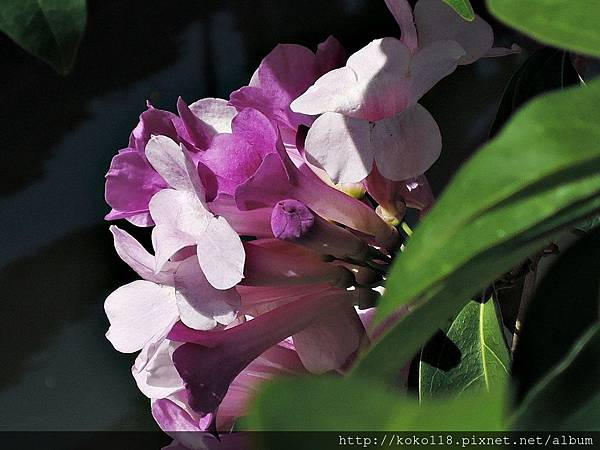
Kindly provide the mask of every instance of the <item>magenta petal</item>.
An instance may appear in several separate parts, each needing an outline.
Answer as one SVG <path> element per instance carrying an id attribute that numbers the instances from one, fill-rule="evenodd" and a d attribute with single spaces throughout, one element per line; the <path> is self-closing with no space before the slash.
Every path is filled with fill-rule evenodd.
<path id="1" fill-rule="evenodd" d="M 157 109 L 149 105 L 147 110 L 140 115 L 140 120 L 138 124 L 131 134 L 129 142 L 129 147 L 137 150 L 140 154 L 144 155 L 146 144 L 152 135 L 161 135 L 169 137 L 176 140 L 178 136 L 174 123 L 180 120 L 174 113 Z"/>
<path id="2" fill-rule="evenodd" d="M 344 304 L 352 304 L 355 299 L 353 294 L 342 289 L 320 297 L 312 296 L 290 303 L 233 328 L 220 331 L 193 333 L 197 344 L 187 343 L 178 348 L 173 355 L 175 365 L 186 386 L 189 398 L 189 404 L 192 409 L 202 415 L 212 412 L 218 407 L 235 377 L 252 361 L 269 348 L 291 335 L 297 333 L 312 323 L 318 317 L 331 311 Z M 178 332 L 175 327 L 168 337 L 176 340 Z"/>
<path id="3" fill-rule="evenodd" d="M 183 125 L 179 133 L 185 139 L 194 145 L 197 149 L 204 150 L 210 145 L 214 132 L 212 128 L 195 115 L 180 96 L 177 102 L 177 109 L 181 119 L 180 123 Z"/>
<path id="4" fill-rule="evenodd" d="M 321 75 L 343 65 L 346 60 L 346 51 L 339 41 L 334 36 L 329 36 L 325 41 L 319 44 L 316 53 L 316 62 L 319 75 Z"/>
<path id="5" fill-rule="evenodd" d="M 302 46 L 291 44 L 279 44 L 264 58 L 252 79 L 250 85 L 231 94 L 230 104 L 241 110 L 248 107 L 257 109 L 267 116 L 275 120 L 282 126 L 296 129 L 301 124 L 311 124 L 311 118 L 300 114 L 293 113 L 289 107 L 290 103 L 307 89 L 320 75 L 316 56 L 313 52 Z M 328 53 L 320 58 L 324 65 L 332 64 Z"/>
<path id="6" fill-rule="evenodd" d="M 232 122 L 232 134 L 219 134 L 214 138 L 210 147 L 201 157 L 202 163 L 212 170 L 218 178 L 219 193 L 232 194 L 237 186 L 245 181 L 258 169 L 264 156 L 275 151 L 277 136 L 275 131 L 269 120 L 261 113 L 253 109 L 248 108 L 239 113 Z"/>
<path id="7" fill-rule="evenodd" d="M 154 194 L 167 187 L 166 182 L 150 165 L 142 154 L 132 149 L 128 149 L 119 153 L 113 157 L 110 168 L 106 176 L 105 195 L 106 202 L 114 209 L 106 218 L 109 220 L 125 218 L 147 213 L 149 201 Z"/>

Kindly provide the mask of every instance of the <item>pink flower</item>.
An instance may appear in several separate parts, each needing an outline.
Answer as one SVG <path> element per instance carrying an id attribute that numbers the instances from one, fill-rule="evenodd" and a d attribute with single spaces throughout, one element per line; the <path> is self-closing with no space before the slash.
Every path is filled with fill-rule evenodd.
<path id="1" fill-rule="evenodd" d="M 240 295 L 234 290 L 217 290 L 210 285 L 199 266 L 195 257 L 190 257 L 182 261 L 166 263 L 157 274 L 154 269 L 156 260 L 128 233 L 114 226 L 110 228 L 114 237 L 115 247 L 119 256 L 143 278 L 121 287 L 109 295 L 105 303 L 105 310 L 110 322 L 107 337 L 117 350 L 128 353 L 138 351 L 151 342 L 166 335 L 175 322 L 180 319 L 191 327 L 202 329 L 211 329 L 219 324 L 226 325 L 233 321 L 240 306 Z"/>
<path id="2" fill-rule="evenodd" d="M 413 16 L 406 0 L 386 0 L 387 5 L 401 27 L 402 39 L 388 37 L 376 40 L 349 57 L 346 66 L 326 73 L 290 105 L 294 112 L 312 115 L 320 115 L 310 129 L 306 141 L 306 150 L 308 161 L 325 170 L 335 183 L 348 183 L 361 181 L 367 177 L 376 163 L 380 174 L 389 180 L 400 181 L 422 175 L 439 156 L 441 148 L 440 132 L 433 118 L 417 101 L 442 78 L 453 72 L 458 65 L 471 63 L 490 52 L 493 36 L 490 27 L 478 16 L 474 22 L 467 22 L 458 17 L 450 8 L 437 0 L 418 0 Z"/>
<path id="3" fill-rule="evenodd" d="M 257 110 L 274 121 L 281 130 L 284 136 L 288 136 L 290 132 L 296 131 L 300 124 L 309 125 L 314 121 L 312 117 L 293 112 L 290 108 L 290 103 L 301 94 L 323 74 L 343 64 L 345 59 L 345 52 L 342 46 L 334 37 L 330 36 L 327 40 L 319 45 L 316 53 L 302 46 L 291 44 L 280 44 L 264 58 L 253 75 L 248 85 L 232 93 L 230 97 L 230 104 L 240 110 L 250 107 Z"/>
<path id="4" fill-rule="evenodd" d="M 169 185 L 152 167 L 145 156 L 146 146 L 152 135 L 161 135 L 185 144 L 188 150 L 194 152 L 206 149 L 215 135 L 220 132 L 231 131 L 230 123 L 236 109 L 228 106 L 225 100 L 208 98 L 198 101 L 188 107 L 180 98 L 177 105 L 180 117 L 172 113 L 156 109 L 148 104 L 148 110 L 141 114 L 139 123 L 131 134 L 128 147 L 120 151 L 113 159 L 106 177 L 105 199 L 112 208 L 111 212 L 106 216 L 106 220 L 126 219 L 138 226 L 150 226 L 154 224 L 148 210 L 148 204 L 153 195 Z"/>
<path id="5" fill-rule="evenodd" d="M 156 254 L 156 270 L 160 271 L 168 259 L 186 247 L 195 246 L 198 263 L 208 282 L 218 289 L 229 289 L 243 279 L 243 269 L 245 257 L 242 245 L 238 235 L 223 217 L 213 215 L 207 208 L 205 201 L 205 192 L 195 165 L 189 157 L 184 148 L 165 136 L 157 136 L 151 138 L 146 147 L 146 156 L 154 168 L 169 184 L 174 189 L 164 189 L 153 196 L 149 205 L 150 213 L 156 225 L 152 233 L 152 239 Z"/>

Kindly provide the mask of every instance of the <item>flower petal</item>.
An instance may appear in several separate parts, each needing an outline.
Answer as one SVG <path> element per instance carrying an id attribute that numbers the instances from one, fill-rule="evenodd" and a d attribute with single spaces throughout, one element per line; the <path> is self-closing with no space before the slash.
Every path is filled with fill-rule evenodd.
<path id="1" fill-rule="evenodd" d="M 366 336 L 365 330 L 353 306 L 349 305 L 342 305 L 337 309 L 323 316 L 316 322 L 293 336 L 293 342 L 304 367 L 312 373 L 323 373 L 343 367 L 347 361 L 359 348 L 361 342 Z"/>
<path id="2" fill-rule="evenodd" d="M 199 177 L 197 168 L 187 155 L 185 150 L 171 139 L 165 136 L 152 136 L 149 141 L 146 147 L 146 157 L 155 170 L 161 175 L 172 188 L 183 191 L 196 193 L 200 199 L 204 200 L 205 196 L 204 191 Z"/>
<path id="3" fill-rule="evenodd" d="M 189 105 L 189 109 L 200 119 L 211 127 L 213 131 L 213 135 L 220 133 L 231 133 L 231 121 L 237 112 L 235 108 L 231 106 L 229 106 L 227 100 L 216 98 L 206 98 L 197 101 Z"/>
<path id="4" fill-rule="evenodd" d="M 213 136 L 216 134 L 214 129 L 194 114 L 189 107 L 181 97 L 179 97 L 177 103 L 177 108 L 181 121 L 179 122 L 178 133 L 187 141 L 192 143 L 198 150 L 205 150 L 209 146 Z"/>
<path id="5" fill-rule="evenodd" d="M 119 352 L 131 353 L 139 350 L 156 335 L 162 333 L 178 319 L 178 312 L 175 301 L 175 293 L 173 288 L 156 284 L 148 281 L 138 280 L 117 289 L 107 297 L 104 306 L 106 314 L 110 322 L 110 326 L 106 337 Z"/>
<path id="6" fill-rule="evenodd" d="M 376 150 L 375 158 L 379 172 L 386 178 L 395 181 L 400 181 L 423 174 L 439 157 L 441 150 L 441 134 L 435 121 L 426 109 L 416 104 L 392 118 L 376 122 L 372 132 L 372 143 Z"/>
<path id="7" fill-rule="evenodd" d="M 199 414 L 204 415 L 215 410 L 225 396 L 230 384 L 242 371 L 250 363 L 267 350 L 289 336 L 297 333 L 311 324 L 320 316 L 338 308 L 343 304 L 353 304 L 355 295 L 344 290 L 336 290 L 320 296 L 309 296 L 285 305 L 235 327 L 224 330 L 208 332 L 196 331 L 192 337 L 195 343 L 188 343 L 178 348 L 173 355 L 175 365 L 186 386 L 190 407 Z M 177 330 L 173 330 L 168 336 L 180 334 Z"/>
<path id="8" fill-rule="evenodd" d="M 136 149 L 142 155 L 144 154 L 146 145 L 152 135 L 163 135 L 175 139 L 177 138 L 177 132 L 174 124 L 179 118 L 173 113 L 166 111 L 157 109 L 148 104 L 148 109 L 141 114 L 139 123 L 130 135 L 129 143 L 129 147 Z"/>
<path id="9" fill-rule="evenodd" d="M 198 261 L 209 283 L 217 289 L 228 289 L 234 286 L 242 280 L 245 260 L 245 253 L 239 236 L 223 217 L 215 217 L 209 221 L 208 226 L 202 236 L 198 243 L 197 253 Z"/>
<path id="10" fill-rule="evenodd" d="M 400 28 L 401 32 L 401 41 L 412 51 L 416 50 L 418 45 L 417 32 L 415 27 L 412 9 L 407 0 L 385 0 L 386 5 L 394 17 Z"/>
<path id="11" fill-rule="evenodd" d="M 213 216 L 198 199 L 196 195 L 188 192 L 165 189 L 156 194 L 150 201 L 150 212 L 156 224 L 152 232 L 152 240 L 156 256 L 156 272 L 160 271 L 169 259 L 178 251 L 187 246 L 195 245 L 202 236 Z"/>
<path id="12" fill-rule="evenodd" d="M 318 114 L 326 112 L 337 112 L 348 116 L 372 121 L 391 116 L 406 106 L 409 92 L 407 82 L 410 59 L 410 50 L 396 38 L 385 38 L 373 41 L 349 57 L 345 67 L 331 71 L 320 78 L 302 95 L 291 104 L 292 110 L 306 114 Z"/>
<path id="13" fill-rule="evenodd" d="M 105 195 L 106 201 L 113 209 L 106 219 L 111 220 L 125 218 L 147 213 L 149 200 L 158 191 L 167 187 L 167 183 L 151 166 L 142 154 L 132 149 L 126 149 L 113 157 L 110 168 L 106 176 Z"/>
<path id="14" fill-rule="evenodd" d="M 454 41 L 435 41 L 418 50 L 411 60 L 410 93 L 409 103 L 414 104 L 437 83 L 442 79 L 455 71 L 458 63 L 465 53 L 461 46 Z"/>
<path id="15" fill-rule="evenodd" d="M 109 229 L 113 235 L 115 248 L 120 258 L 144 279 L 150 281 L 161 284 L 173 285 L 173 277 L 174 265 L 170 264 L 157 274 L 154 272 L 156 264 L 155 259 L 138 241 L 125 231 L 113 225 Z"/>
<path id="16" fill-rule="evenodd" d="M 175 368 L 172 359 L 172 352 L 182 344 L 165 339 L 166 329 L 165 333 L 147 343 L 137 357 L 132 368 L 132 373 L 138 387 L 143 394 L 150 398 L 164 398 L 184 389 L 183 382 Z"/>
<path id="17" fill-rule="evenodd" d="M 319 44 L 316 53 L 316 62 L 319 75 L 323 74 L 341 66 L 345 63 L 346 58 L 346 54 L 345 50 L 339 41 L 333 36 L 329 36 L 325 41 Z"/>
<path id="18" fill-rule="evenodd" d="M 419 0 L 415 6 L 414 11 L 415 21 L 419 38 L 419 46 L 422 48 L 435 41 L 451 40 L 457 42 L 467 53 L 459 59 L 459 64 L 463 65 L 472 63 L 486 55 L 493 45 L 493 32 L 489 24 L 476 14 L 473 21 L 466 21 L 453 11 L 451 7 L 438 0 Z"/>
<path id="19" fill-rule="evenodd" d="M 373 163 L 374 149 L 370 141 L 370 123 L 364 120 L 348 117 L 335 113 L 325 113 L 316 120 L 308 132 L 305 145 L 305 150 L 308 161 L 325 170 L 335 183 L 359 182 L 369 174 Z"/>
<path id="20" fill-rule="evenodd" d="M 175 284 L 177 305 L 182 322 L 189 327 L 198 330 L 209 330 L 213 328 L 219 323 L 226 325 L 230 324 L 236 317 L 240 304 L 240 296 L 234 289 L 218 290 L 209 284 L 195 257 L 191 257 L 180 264 L 175 274 Z"/>

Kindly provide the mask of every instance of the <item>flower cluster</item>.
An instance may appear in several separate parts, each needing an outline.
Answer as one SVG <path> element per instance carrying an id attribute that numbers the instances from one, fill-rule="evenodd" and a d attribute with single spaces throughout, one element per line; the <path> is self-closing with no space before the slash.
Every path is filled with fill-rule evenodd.
<path id="1" fill-rule="evenodd" d="M 244 414 L 247 401 L 260 383 L 279 374 L 344 372 L 369 340 L 364 323 L 376 300 L 386 271 L 400 243 L 396 226 L 410 207 L 425 212 L 434 200 L 424 174 L 441 152 L 441 136 L 435 120 L 417 101 L 445 75 L 482 57 L 506 54 L 512 50 L 492 48 L 492 29 L 480 18 L 465 23 L 439 0 L 419 0 L 413 12 L 406 0 L 385 0 L 400 27 L 400 36 L 375 40 L 347 58 L 340 42 L 330 36 L 314 52 L 299 45 L 281 44 L 265 57 L 247 85 L 232 93 L 229 100 L 207 98 L 188 105 L 179 98 L 176 114 L 147 106 L 126 147 L 113 158 L 106 180 L 106 200 L 112 208 L 106 219 L 124 219 L 140 227 L 152 227 L 153 255 L 125 230 L 111 226 L 116 252 L 142 279 L 120 287 L 106 299 L 105 309 L 111 325 L 106 336 L 119 352 L 140 352 L 131 371 L 140 390 L 151 399 L 152 412 L 159 426 L 167 432 L 201 430 L 230 431 L 236 418 Z"/>

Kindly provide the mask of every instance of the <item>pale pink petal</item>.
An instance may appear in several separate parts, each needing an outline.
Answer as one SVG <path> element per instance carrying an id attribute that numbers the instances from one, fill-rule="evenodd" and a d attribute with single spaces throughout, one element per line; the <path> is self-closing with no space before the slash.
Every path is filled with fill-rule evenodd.
<path id="1" fill-rule="evenodd" d="M 379 172 L 386 178 L 396 181 L 404 180 L 423 174 L 439 157 L 441 150 L 441 134 L 435 121 L 426 109 L 416 104 L 392 118 L 376 122 L 372 131 L 372 142 L 376 152 L 375 158 Z"/>
<path id="2" fill-rule="evenodd" d="M 325 113 L 318 118 L 310 129 L 306 138 L 305 149 L 308 161 L 325 170 L 332 180 L 337 183 L 359 182 L 369 174 L 373 163 L 374 149 L 370 141 L 370 134 L 371 124 L 367 121 L 344 116 L 336 113 Z"/>
<path id="3" fill-rule="evenodd" d="M 156 271 L 160 271 L 171 256 L 184 247 L 196 244 L 207 228 L 213 216 L 204 206 L 196 195 L 188 192 L 165 189 L 156 194 L 150 201 L 150 211 L 156 225 L 152 232 L 152 240 L 156 256 Z"/>
<path id="4" fill-rule="evenodd" d="M 318 321 L 293 336 L 293 342 L 299 357 L 306 369 L 313 373 L 323 373 L 340 368 L 355 354 L 365 336 L 365 330 L 353 306 L 341 305 L 338 309 L 320 317 Z"/>
<path id="5" fill-rule="evenodd" d="M 185 150 L 171 139 L 165 136 L 152 136 L 146 147 L 146 157 L 155 170 L 159 173 L 172 188 L 183 191 L 196 193 L 200 199 L 205 199 L 204 190 L 201 183 L 196 166 L 187 155 Z"/>
<path id="6" fill-rule="evenodd" d="M 127 217 L 123 217 L 128 221 L 134 225 L 140 227 L 149 227 L 154 225 L 154 222 L 151 217 L 149 212 L 143 212 Z M 118 217 L 111 217 L 107 216 L 105 220 L 113 220 Z"/>
<path id="7" fill-rule="evenodd" d="M 231 121 L 237 112 L 235 108 L 231 106 L 229 106 L 227 101 L 223 99 L 213 98 L 206 98 L 197 101 L 189 105 L 189 108 L 197 117 L 210 126 L 215 134 L 220 133 L 231 133 Z"/>
<path id="8" fill-rule="evenodd" d="M 202 235 L 198 242 L 197 255 L 200 266 L 210 284 L 218 289 L 228 289 L 234 286 L 241 281 L 244 276 L 245 253 L 239 236 L 223 217 L 214 217 L 209 222 L 208 226 Z"/>
<path id="9" fill-rule="evenodd" d="M 317 115 L 329 111 L 336 111 L 341 112 L 349 110 L 356 109 L 360 101 L 360 94 L 357 77 L 353 70 L 347 67 L 343 67 L 330 71 L 317 80 L 308 90 L 293 101 L 290 106 L 291 110 L 295 112 L 310 115 Z"/>
<path id="10" fill-rule="evenodd" d="M 175 300 L 175 293 L 173 288 L 156 284 L 148 281 L 138 280 L 119 288 L 109 295 L 104 304 L 105 311 L 110 323 L 106 337 L 119 352 L 131 353 L 139 350 L 156 335 L 162 333 L 178 319 L 178 312 Z"/>
<path id="11" fill-rule="evenodd" d="M 218 290 L 209 284 L 195 257 L 191 257 L 180 264 L 175 274 L 175 285 L 177 305 L 182 322 L 189 327 L 198 330 L 209 330 L 213 328 L 219 323 L 226 325 L 230 324 L 236 317 L 240 304 L 240 296 L 234 289 Z"/>
<path id="12" fill-rule="evenodd" d="M 415 6 L 414 13 L 419 39 L 419 46 L 422 48 L 436 41 L 450 40 L 455 41 L 463 48 L 466 54 L 460 58 L 459 64 L 463 65 L 472 63 L 486 55 L 493 45 L 493 31 L 489 24 L 476 14 L 474 21 L 466 21 L 453 11 L 451 7 L 439 0 L 419 0 Z"/>
<path id="13" fill-rule="evenodd" d="M 412 9 L 407 0 L 385 0 L 386 5 L 394 17 L 400 28 L 401 32 L 401 41 L 412 51 L 416 50 L 418 45 L 417 32 L 415 27 Z"/>
<path id="14" fill-rule="evenodd" d="M 182 344 L 165 339 L 166 331 L 164 334 L 146 344 L 136 359 L 132 369 L 132 373 L 138 387 L 143 394 L 150 398 L 164 398 L 184 389 L 183 382 L 175 368 L 172 359 L 172 352 Z"/>
<path id="15" fill-rule="evenodd" d="M 316 81 L 314 85 L 292 103 L 292 110 L 306 114 L 320 114 L 326 112 L 336 112 L 349 116 L 372 121 L 391 116 L 406 106 L 409 93 L 406 81 L 409 73 L 410 50 L 396 38 L 385 38 L 373 41 L 349 57 L 346 67 L 329 72 Z"/>
<path id="16" fill-rule="evenodd" d="M 418 50 L 411 60 L 410 93 L 410 104 L 414 104 L 439 81 L 450 74 L 455 71 L 458 62 L 464 54 L 464 50 L 454 41 L 436 41 Z"/>
<path id="17" fill-rule="evenodd" d="M 113 235 L 115 248 L 119 257 L 144 279 L 150 281 L 160 284 L 168 284 L 172 286 L 174 265 L 170 264 L 166 265 L 163 270 L 155 275 L 155 259 L 138 241 L 125 231 L 113 225 L 108 228 Z"/>

